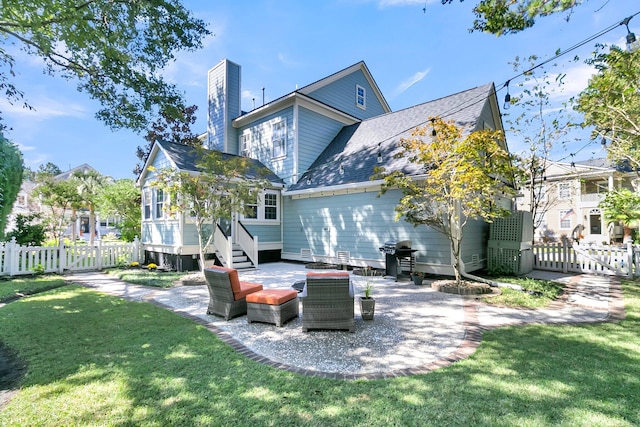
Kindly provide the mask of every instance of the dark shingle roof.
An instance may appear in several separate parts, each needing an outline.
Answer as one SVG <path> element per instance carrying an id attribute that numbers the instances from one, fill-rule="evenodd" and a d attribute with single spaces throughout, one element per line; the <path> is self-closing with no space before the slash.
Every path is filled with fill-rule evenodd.
<path id="1" fill-rule="evenodd" d="M 199 172 L 202 170 L 197 165 L 199 159 L 198 150 L 191 146 L 165 141 L 156 141 L 164 150 L 179 170 Z M 266 179 L 273 183 L 283 183 L 283 180 L 274 173 L 258 160 L 253 159 L 249 159 L 251 166 L 247 174 L 248 179 L 258 176 L 258 170 L 261 177 Z M 231 154 L 222 153 L 223 158 L 239 157 Z"/>
<path id="2" fill-rule="evenodd" d="M 395 159 L 393 155 L 399 151 L 398 142 L 403 138 L 408 138 L 416 128 L 428 125 L 430 117 L 439 116 L 445 120 L 453 120 L 461 127 L 471 127 L 475 126 L 486 103 L 495 93 L 494 84 L 490 83 L 485 85 L 398 111 L 385 114 L 368 119 L 356 124 L 343 128 L 297 183 L 290 187 L 289 191 L 356 183 L 369 181 L 375 166 L 383 166 L 388 171 L 401 170 L 408 174 L 420 173 L 416 166 L 403 159 Z M 382 154 L 383 163 L 377 163 L 378 151 Z M 340 164 L 345 172 L 340 175 Z"/>

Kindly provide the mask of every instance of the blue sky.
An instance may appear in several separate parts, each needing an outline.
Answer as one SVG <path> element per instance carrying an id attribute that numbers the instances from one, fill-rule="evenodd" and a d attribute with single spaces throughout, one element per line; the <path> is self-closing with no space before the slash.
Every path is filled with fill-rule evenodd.
<path id="1" fill-rule="evenodd" d="M 205 40 L 205 49 L 192 53 L 182 53 L 165 71 L 166 78 L 184 90 L 188 104 L 199 105 L 199 117 L 194 129 L 197 134 L 206 130 L 206 78 L 208 69 L 226 58 L 242 65 L 243 110 L 262 103 L 262 87 L 267 102 L 360 61 L 364 60 L 392 109 L 397 110 L 491 82 L 499 89 L 516 74 L 510 64 L 516 56 L 538 55 L 543 60 L 640 11 L 638 0 L 589 0 L 571 12 L 540 19 L 534 27 L 518 34 L 500 37 L 468 31 L 473 21 L 472 7 L 477 1 L 471 0 L 444 6 L 437 0 L 340 0 L 312 1 L 186 0 L 185 5 L 198 17 L 206 21 L 215 35 Z M 42 62 L 19 51 L 16 55 L 17 84 L 35 110 L 29 111 L 0 99 L 0 108 L 6 125 L 13 129 L 4 135 L 20 147 L 27 166 L 36 169 L 41 163 L 52 162 L 64 170 L 87 163 L 104 174 L 119 178 L 134 178 L 132 171 L 137 161 L 135 147 L 145 144 L 142 136 L 126 131 L 114 132 L 93 117 L 99 106 L 76 88 L 75 82 L 43 74 Z M 564 93 L 553 98 L 558 103 L 585 87 L 591 71 L 581 62 L 568 62 L 576 55 L 586 59 L 596 43 L 623 43 L 627 28 L 620 26 L 595 41 L 555 61 L 566 75 Z M 580 160 L 603 156 L 599 144 L 587 144 L 588 131 L 582 141 L 570 141 L 554 150 L 553 159 Z M 518 137 L 508 136 L 508 143 L 512 151 L 523 149 Z M 629 26 L 640 38 L 640 15 L 632 20 Z M 519 78 L 511 80 L 510 93 L 517 96 Z M 504 88 L 498 95 L 502 102 Z"/>

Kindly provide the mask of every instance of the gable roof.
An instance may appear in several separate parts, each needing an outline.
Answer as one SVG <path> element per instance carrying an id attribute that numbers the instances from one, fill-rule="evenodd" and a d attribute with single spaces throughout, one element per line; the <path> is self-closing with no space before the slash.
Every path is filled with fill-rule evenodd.
<path id="1" fill-rule="evenodd" d="M 364 61 L 359 61 L 359 62 L 321 79 L 315 82 L 305 86 L 296 91 L 302 94 L 307 95 L 327 85 L 353 73 L 361 70 L 362 72 L 374 91 L 376 96 L 382 105 L 385 111 L 390 112 L 391 110 L 383 95 Z"/>
<path id="2" fill-rule="evenodd" d="M 242 115 L 233 120 L 234 127 L 239 127 L 258 119 L 297 101 L 316 103 L 321 108 L 335 111 L 338 115 L 343 116 L 340 121 L 351 123 L 359 120 L 359 119 L 345 112 L 311 97 L 310 94 L 315 91 L 334 82 L 339 79 L 355 72 L 361 71 L 369 83 L 381 105 L 385 111 L 390 112 L 391 109 L 363 60 L 353 65 L 352 65 L 303 87 L 295 90 L 248 112 L 242 112 Z"/>
<path id="3" fill-rule="evenodd" d="M 56 181 L 60 181 L 69 179 L 75 172 L 81 172 L 86 173 L 87 171 L 91 171 L 98 172 L 98 171 L 89 165 L 85 163 L 83 164 L 78 166 L 70 169 L 55 176 L 52 178 Z"/>
<path id="4" fill-rule="evenodd" d="M 201 158 L 198 154 L 198 150 L 191 146 L 167 141 L 157 140 L 153 146 L 142 173 L 138 179 L 138 182 L 142 182 L 148 168 L 152 161 L 157 155 L 158 151 L 162 151 L 170 162 L 172 167 L 182 171 L 195 172 L 202 172 L 202 169 L 198 167 L 198 162 Z M 274 173 L 258 160 L 247 158 L 252 163 L 246 175 L 247 178 L 254 178 L 258 176 L 258 171 L 261 171 L 263 177 L 271 182 L 275 184 L 283 184 L 283 180 Z M 223 159 L 233 158 L 238 156 L 221 152 Z M 209 151 L 207 148 L 201 148 L 204 150 Z"/>
<path id="5" fill-rule="evenodd" d="M 423 173 L 417 166 L 404 159 L 396 159 L 393 155 L 400 151 L 399 144 L 400 139 L 411 137 L 411 133 L 418 127 L 423 127 L 429 124 L 429 117 L 439 116 L 445 120 L 453 120 L 458 126 L 473 128 L 477 126 L 483 110 L 491 100 L 495 102 L 495 88 L 492 82 L 484 85 L 398 111 L 377 116 L 343 128 L 340 132 L 296 183 L 289 188 L 288 192 L 301 191 L 307 192 L 319 188 L 369 182 L 375 166 L 382 166 L 388 171 L 402 171 L 407 174 L 414 175 Z M 382 158 L 382 163 L 378 163 L 378 152 Z"/>

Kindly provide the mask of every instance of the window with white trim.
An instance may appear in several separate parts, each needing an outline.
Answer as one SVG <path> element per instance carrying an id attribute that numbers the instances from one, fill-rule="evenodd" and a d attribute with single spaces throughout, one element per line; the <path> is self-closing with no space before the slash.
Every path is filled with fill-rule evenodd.
<path id="1" fill-rule="evenodd" d="M 162 189 L 156 189 L 155 194 L 156 197 L 155 202 L 155 218 L 160 219 L 164 217 L 164 203 L 165 199 L 164 192 Z"/>
<path id="2" fill-rule="evenodd" d="M 547 200 L 546 191 L 546 186 L 544 185 L 537 185 L 535 189 L 534 190 L 534 196 L 537 201 L 545 201 Z"/>
<path id="3" fill-rule="evenodd" d="M 573 209 L 568 209 L 570 210 L 560 210 L 559 213 L 560 222 L 559 223 L 560 229 L 570 229 L 572 224 L 571 218 L 573 214 Z"/>
<path id="4" fill-rule="evenodd" d="M 266 190 L 260 197 L 259 203 L 247 205 L 247 210 L 244 215 L 244 220 L 267 221 L 279 221 L 279 213 L 280 205 L 278 192 L 275 190 Z"/>
<path id="5" fill-rule="evenodd" d="M 240 154 L 243 156 L 248 157 L 250 156 L 251 148 L 251 134 L 249 130 L 247 130 L 243 132 L 243 133 L 240 137 Z"/>
<path id="6" fill-rule="evenodd" d="M 366 109 L 366 89 L 360 85 L 356 85 L 356 106 L 362 109 Z"/>
<path id="7" fill-rule="evenodd" d="M 151 219 L 151 192 L 148 188 L 144 190 L 143 199 L 143 205 L 144 203 L 143 211 L 144 219 L 146 220 Z"/>
<path id="8" fill-rule="evenodd" d="M 286 156 L 286 123 L 284 120 L 280 120 L 272 125 L 272 157 L 275 158 L 282 157 Z"/>
<path id="9" fill-rule="evenodd" d="M 245 219 L 258 219 L 258 204 L 247 204 L 246 206 L 246 210 L 244 216 Z"/>
<path id="10" fill-rule="evenodd" d="M 570 199 L 571 197 L 571 184 L 566 182 L 564 183 L 559 183 L 558 186 L 558 198 L 562 200 Z"/>
<path id="11" fill-rule="evenodd" d="M 264 216 L 265 220 L 278 220 L 277 209 L 278 204 L 277 201 L 277 194 L 273 193 L 265 193 L 264 198 Z"/>

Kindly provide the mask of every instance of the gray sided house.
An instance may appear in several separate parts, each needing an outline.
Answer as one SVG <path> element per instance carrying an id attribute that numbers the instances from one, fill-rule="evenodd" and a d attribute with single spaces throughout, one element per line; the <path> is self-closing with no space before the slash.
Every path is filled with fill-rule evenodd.
<path id="1" fill-rule="evenodd" d="M 385 255 L 378 250 L 389 240 L 411 240 L 416 258 L 416 268 L 429 273 L 452 274 L 452 259 L 448 239 L 429 227 L 415 227 L 401 220 L 395 221 L 395 208 L 400 198 L 400 191 L 389 191 L 380 197 L 381 182 L 370 179 L 376 166 L 382 166 L 388 171 L 399 170 L 418 177 L 422 173 L 405 160 L 394 158 L 400 139 L 410 137 L 415 128 L 429 126 L 429 117 L 439 116 L 446 120 L 452 120 L 470 131 L 484 129 L 503 129 L 494 84 L 488 84 L 398 111 L 392 112 L 364 62 L 360 62 L 247 112 L 241 111 L 241 67 L 230 61 L 224 60 L 209 71 L 208 82 L 209 92 L 208 129 L 205 143 L 210 148 L 251 158 L 270 169 L 280 180 L 272 179 L 274 186 L 259 202 L 255 218 L 236 217 L 229 226 L 229 242 L 237 250 L 247 252 L 245 239 L 258 242 L 258 259 L 270 260 L 320 261 L 358 266 L 384 267 Z M 161 226 L 150 217 L 148 224 L 143 220 L 143 242 L 150 253 L 186 253 L 188 232 L 184 220 Z M 480 221 L 471 221 L 465 228 L 462 259 L 468 272 L 485 267 L 488 225 Z M 167 145 L 163 143 L 152 152 L 148 164 L 158 167 L 166 160 Z M 144 190 L 154 175 L 145 171 L 138 181 Z M 496 201 L 511 208 L 511 200 Z M 282 190 L 276 186 L 278 182 L 285 184 Z"/>

